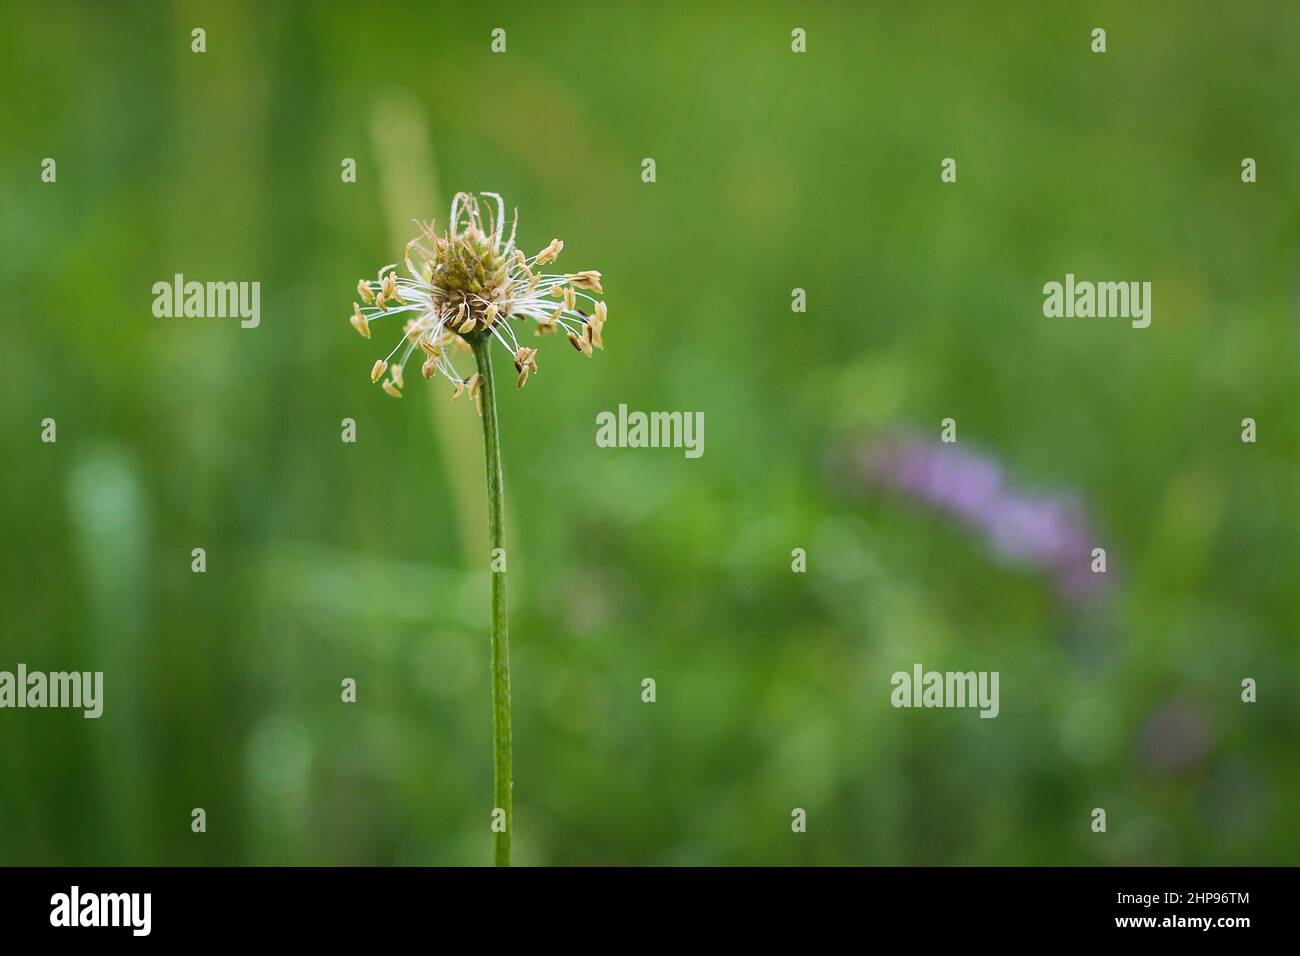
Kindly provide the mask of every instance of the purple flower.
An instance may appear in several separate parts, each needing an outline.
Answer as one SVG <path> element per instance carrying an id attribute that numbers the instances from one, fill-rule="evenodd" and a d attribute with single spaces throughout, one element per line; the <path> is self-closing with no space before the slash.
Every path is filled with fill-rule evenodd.
<path id="1" fill-rule="evenodd" d="M 991 457 L 961 449 L 955 445 L 903 435 L 870 442 L 853 453 L 853 475 L 873 487 L 887 488 L 924 505 L 983 536 L 993 554 L 1010 564 L 1040 569 L 1050 575 L 1058 592 L 1068 600 L 1083 601 L 1092 598 L 1102 590 L 1107 575 L 1091 572 L 1092 550 L 1099 542 L 1081 505 L 1073 495 L 1060 491 L 1037 495 L 1021 489 L 1010 480 L 1003 466 Z"/>

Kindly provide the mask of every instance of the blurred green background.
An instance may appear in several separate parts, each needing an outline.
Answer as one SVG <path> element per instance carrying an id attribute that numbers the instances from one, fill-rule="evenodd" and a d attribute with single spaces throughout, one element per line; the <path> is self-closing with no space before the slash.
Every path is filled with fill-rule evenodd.
<path id="1" fill-rule="evenodd" d="M 27 3 L 0 10 L 4 495 L 2 669 L 105 671 L 105 713 L 0 710 L 0 864 L 486 864 L 492 798 L 482 437 L 472 408 L 414 375 L 397 403 L 367 379 L 390 330 L 365 343 L 347 324 L 358 278 L 399 257 L 413 218 L 445 220 L 455 190 L 496 190 L 518 209 L 524 248 L 564 238 L 563 267 L 601 269 L 610 309 L 605 351 L 588 362 L 557 338 L 541 339 L 540 376 L 503 396 L 514 691 L 516 858 L 522 864 L 1295 864 L 1300 843 L 1297 336 L 1300 313 L 1300 95 L 1295 56 L 1300 9 L 1285 3 L 816 4 Z M 961 448 L 989 457 L 1028 492 L 1074 492 L 1109 552 L 1108 590 L 1087 602 L 1061 600 L 1042 570 L 1000 562 L 981 537 L 905 497 L 872 492 L 842 460 L 881 435 L 902 432 L 937 441 L 941 418 L 956 418 Z M 889 674 L 912 667 L 1001 672 L 1001 715 L 891 709 Z M 1153 325 L 1043 318 L 1042 285 L 1065 276 L 1153 282 Z M 705 454 L 595 447 L 595 415 L 618 407 L 705 412 Z M 190 279 L 261 282 L 261 327 L 243 331 L 234 319 L 154 318 L 151 286 L 180 272 Z M 939 183 L 941 158 L 958 159 L 958 183 Z M 1092 27 L 1108 29 L 1108 53 L 1089 52 Z M 1239 701 L 1241 678 L 1258 680 L 1259 703 Z M 191 808 L 207 809 L 208 833 L 190 833 Z M 1108 833 L 1090 832 L 1091 808 L 1107 809 Z M 1258 184 L 1240 182 L 1244 156 L 1258 160 Z M 358 680 L 358 703 L 340 702 L 342 678 Z M 507 29 L 507 53 L 489 52 L 492 28 Z M 808 810 L 808 833 L 791 833 L 793 807 Z M 790 313 L 794 287 L 807 289 L 808 313 Z M 792 28 L 807 30 L 808 53 L 790 52 Z M 1259 442 L 1240 442 L 1245 416 L 1258 420 Z M 57 419 L 57 444 L 39 441 L 43 418 Z M 57 159 L 57 183 L 40 182 L 42 158 Z M 658 702 L 641 703 L 642 678 L 657 679 Z M 794 547 L 808 549 L 808 572 L 791 573 Z M 194 547 L 207 549 L 207 574 L 190 572 Z M 207 53 L 190 52 L 192 28 L 207 30 Z M 343 158 L 357 160 L 357 183 L 340 182 Z M 657 183 L 641 182 L 642 158 L 657 160 Z"/>

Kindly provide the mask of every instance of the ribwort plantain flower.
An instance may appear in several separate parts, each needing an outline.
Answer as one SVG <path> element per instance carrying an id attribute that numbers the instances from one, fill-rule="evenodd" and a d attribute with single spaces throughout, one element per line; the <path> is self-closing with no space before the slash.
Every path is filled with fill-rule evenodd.
<path id="1" fill-rule="evenodd" d="M 473 339 L 491 336 L 512 355 L 519 389 L 538 371 L 537 349 L 520 344 L 515 325 L 531 326 L 536 336 L 563 332 L 576 350 L 589 357 L 603 347 L 602 328 L 607 316 L 606 305 L 590 293 L 603 294 L 600 272 L 553 273 L 541 271 L 558 258 L 565 244 L 557 238 L 532 257 L 516 246 L 518 215 L 516 210 L 507 236 L 504 200 L 496 193 L 480 194 L 492 204 L 482 204 L 471 194 L 461 192 L 452 200 L 447 234 L 439 236 L 432 223 L 419 224 L 421 235 L 409 242 L 403 257 L 409 276 L 399 276 L 394 263 L 380 268 L 374 281 L 362 279 L 356 288 L 362 303 L 355 303 L 350 322 L 363 337 L 371 338 L 373 322 L 404 316 L 403 337 L 386 357 L 376 361 L 370 375 L 390 395 L 400 398 L 404 386 L 403 369 L 417 349 L 421 351 L 421 371 L 426 380 L 440 374 L 453 384 L 453 400 L 468 391 L 482 412 L 480 373 L 461 375 L 452 360 L 453 353 L 470 353 Z"/>
<path id="2" fill-rule="evenodd" d="M 520 389 L 538 369 L 536 348 L 521 345 L 515 330 L 518 325 L 531 326 L 537 336 L 563 331 L 574 348 L 590 358 L 594 349 L 603 348 L 602 331 L 607 307 L 590 293 L 603 295 L 600 272 L 552 273 L 541 271 L 558 258 L 564 244 L 556 238 L 532 257 L 516 247 L 517 211 L 505 235 L 505 202 L 495 193 L 480 194 L 495 206 L 495 211 L 468 193 L 458 193 L 452 203 L 447 233 L 439 236 L 431 223 L 420 227 L 421 235 L 407 244 L 404 257 L 409 277 L 399 277 L 394 264 L 381 268 L 374 281 L 360 280 L 351 324 L 368 340 L 373 322 L 404 321 L 402 338 L 389 354 L 373 365 L 370 378 L 392 397 L 402 396 L 404 366 L 419 348 L 424 378 L 444 375 L 453 385 L 453 399 L 468 391 L 482 416 L 486 465 L 489 550 L 493 557 L 491 580 L 491 647 L 494 808 L 491 816 L 496 865 L 510 865 L 513 790 L 509 650 L 505 583 L 504 488 L 492 356 L 495 340 L 512 355 Z M 456 353 L 472 353 L 476 370 L 467 376 L 458 371 L 451 357 Z"/>

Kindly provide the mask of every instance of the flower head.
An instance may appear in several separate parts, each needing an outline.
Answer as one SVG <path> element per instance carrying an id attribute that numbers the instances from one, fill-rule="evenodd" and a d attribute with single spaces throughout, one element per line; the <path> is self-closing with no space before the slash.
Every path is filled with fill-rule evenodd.
<path id="1" fill-rule="evenodd" d="M 477 398 L 478 375 L 461 376 L 452 360 L 452 352 L 471 352 L 470 342 L 491 335 L 512 355 L 521 389 L 531 374 L 538 374 L 537 349 L 521 345 L 510 319 L 531 326 L 537 336 L 562 331 L 577 350 L 590 357 L 594 348 L 603 348 L 602 330 L 607 314 L 606 305 L 589 293 L 603 294 L 599 272 L 585 271 L 569 274 L 542 272 L 542 268 L 557 260 L 565 244 L 556 238 L 531 258 L 516 246 L 517 210 L 506 235 L 504 200 L 494 192 L 481 194 L 495 209 L 467 193 L 458 193 L 452 201 L 447 234 L 439 236 L 432 223 L 420 224 L 421 235 L 407 244 L 404 260 L 409 276 L 399 276 L 394 263 L 380 268 L 374 281 L 361 280 L 356 288 L 362 303 L 355 303 L 350 322 L 364 338 L 371 338 L 372 324 L 403 316 L 403 336 L 390 353 L 372 366 L 371 378 L 389 394 L 400 398 L 404 365 L 420 349 L 424 378 L 443 375 L 454 385 L 453 399 L 466 391 Z"/>

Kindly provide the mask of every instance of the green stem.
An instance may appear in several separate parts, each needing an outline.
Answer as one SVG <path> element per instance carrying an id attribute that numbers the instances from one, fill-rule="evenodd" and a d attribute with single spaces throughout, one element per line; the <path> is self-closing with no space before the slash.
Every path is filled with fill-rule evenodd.
<path id="1" fill-rule="evenodd" d="M 505 831 L 494 833 L 494 858 L 496 866 L 509 866 L 511 835 L 513 825 L 511 716 L 509 650 L 507 624 L 504 525 L 504 496 L 495 387 L 491 359 L 491 335 L 483 335 L 472 342 L 481 382 L 481 414 L 484 433 L 489 515 L 489 537 L 490 557 L 493 567 L 501 559 L 501 569 L 491 572 L 491 669 L 493 716 L 493 733 L 494 807 L 505 811 Z"/>

